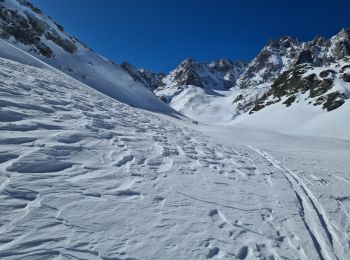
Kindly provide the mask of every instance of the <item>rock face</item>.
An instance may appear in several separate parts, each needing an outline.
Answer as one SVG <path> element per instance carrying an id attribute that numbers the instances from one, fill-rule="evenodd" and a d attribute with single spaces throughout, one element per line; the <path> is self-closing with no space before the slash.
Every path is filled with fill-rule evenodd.
<path id="1" fill-rule="evenodd" d="M 169 86 L 177 86 L 191 85 L 203 88 L 212 89 L 223 90 L 227 90 L 235 86 L 237 81 L 238 77 L 242 74 L 246 67 L 246 63 L 242 62 L 235 62 L 227 60 L 221 59 L 217 61 L 209 63 L 200 63 L 196 62 L 190 58 L 188 58 L 182 62 L 179 66 L 169 73 L 169 75 L 164 79 L 164 83 Z"/>
<path id="2" fill-rule="evenodd" d="M 303 43 L 294 38 L 287 36 L 281 38 L 277 40 L 272 40 L 264 47 L 253 61 L 250 62 L 246 70 L 241 76 L 238 81 L 238 85 L 242 88 L 252 87 L 264 83 L 273 83 L 281 73 L 291 69 L 300 64 L 310 64 L 321 67 L 330 65 L 341 60 L 349 61 L 350 47 L 350 29 L 342 29 L 339 33 L 330 39 L 326 39 L 322 37 L 316 37 L 311 41 Z"/>
<path id="3" fill-rule="evenodd" d="M 347 65 L 350 61 L 350 29 L 342 29 L 338 34 L 329 39 L 318 36 L 311 41 L 303 43 L 294 38 L 288 37 L 283 37 L 277 40 L 270 41 L 248 65 L 246 70 L 240 77 L 237 82 L 238 87 L 246 94 L 242 94 L 233 101 L 237 103 L 237 108 L 243 112 L 249 111 L 252 113 L 260 110 L 269 105 L 281 102 L 287 106 L 293 105 L 293 103 L 300 102 L 296 95 L 307 93 L 306 99 L 313 99 L 306 101 L 317 106 L 323 104 L 324 109 L 331 111 L 340 106 L 344 103 L 348 96 L 347 91 L 343 90 L 333 92 L 339 94 L 332 94 L 332 89 L 336 87 L 334 81 L 339 80 L 345 82 L 350 82 L 350 73 L 345 72 Z M 259 86 L 263 86 L 266 91 L 261 95 L 262 92 Z M 247 98 L 247 96 L 257 98 L 253 103 L 251 98 Z"/>
<path id="4" fill-rule="evenodd" d="M 137 69 L 134 67 L 129 63 L 125 61 L 121 64 L 121 66 L 133 79 L 134 80 L 141 83 L 151 90 L 153 91 L 158 88 L 163 86 L 163 84 L 162 80 L 165 76 L 165 74 L 161 73 L 155 73 L 145 69 Z"/>
<path id="5" fill-rule="evenodd" d="M 254 59 L 248 64 L 247 68 L 238 80 L 238 85 L 242 88 L 246 88 L 255 86 L 260 84 L 267 83 L 272 83 L 278 76 L 282 72 L 288 69 L 294 62 L 298 57 L 300 50 L 301 43 L 297 39 L 290 37 L 285 36 L 278 40 L 270 40 L 268 44 L 262 49 L 255 59 Z"/>
<path id="6" fill-rule="evenodd" d="M 334 90 L 336 82 L 344 81 L 344 74 L 341 73 L 346 66 L 342 68 L 324 69 L 310 65 L 301 64 L 296 66 L 292 69 L 281 74 L 272 85 L 270 90 L 263 95 L 256 103 L 250 113 L 256 112 L 267 106 L 280 102 L 288 107 L 295 103 L 307 101 L 309 105 L 311 104 L 315 106 L 322 105 L 322 108 L 331 111 L 343 105 L 348 97 L 346 89 L 341 90 Z"/>
<path id="7" fill-rule="evenodd" d="M 181 93 L 186 86 L 195 86 L 203 89 L 208 93 L 214 90 L 226 91 L 236 86 L 236 81 L 246 68 L 246 63 L 238 61 L 235 62 L 227 60 L 221 59 L 217 61 L 209 63 L 199 63 L 190 58 L 188 58 L 180 64 L 165 77 L 162 79 L 163 85 L 156 89 L 155 92 L 163 101 L 170 102 L 173 97 Z"/>
<path id="8" fill-rule="evenodd" d="M 52 58 L 54 54 L 52 50 L 42 38 L 52 42 L 66 51 L 70 53 L 74 53 L 78 50 L 73 37 L 65 37 L 59 33 L 64 31 L 63 27 L 52 21 L 51 25 L 43 19 L 40 19 L 42 15 L 41 10 L 35 7 L 30 3 L 23 0 L 18 0 L 18 4 L 28 8 L 34 12 L 29 12 L 25 10 L 21 12 L 17 9 L 11 9 L 11 3 L 0 2 L 0 37 L 7 39 L 13 36 L 15 40 L 21 43 L 32 47 L 32 52 L 36 52 L 48 58 Z"/>

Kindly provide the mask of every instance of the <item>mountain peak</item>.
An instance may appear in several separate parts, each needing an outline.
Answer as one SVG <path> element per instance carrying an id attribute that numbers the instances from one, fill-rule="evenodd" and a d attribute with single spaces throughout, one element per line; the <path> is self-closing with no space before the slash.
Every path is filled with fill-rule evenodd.
<path id="1" fill-rule="evenodd" d="M 334 38 L 344 40 L 350 40 L 350 28 L 342 28 L 337 35 L 336 34 Z"/>
<path id="2" fill-rule="evenodd" d="M 191 65 L 197 63 L 190 57 L 187 58 L 180 63 L 180 66 L 186 66 Z"/>
<path id="3" fill-rule="evenodd" d="M 268 41 L 267 46 L 274 48 L 278 48 L 283 47 L 288 48 L 292 46 L 292 45 L 296 45 L 300 43 L 299 42 L 297 38 L 290 36 L 283 36 L 277 39 L 271 39 Z"/>

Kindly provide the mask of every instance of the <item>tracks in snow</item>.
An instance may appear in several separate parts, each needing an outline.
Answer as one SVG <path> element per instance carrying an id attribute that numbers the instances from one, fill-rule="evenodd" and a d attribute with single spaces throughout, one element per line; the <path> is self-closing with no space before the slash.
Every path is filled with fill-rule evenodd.
<path id="1" fill-rule="evenodd" d="M 266 152 L 252 146 L 247 147 L 262 156 L 283 174 L 290 184 L 296 196 L 299 206 L 299 214 L 312 240 L 319 257 L 322 260 L 345 259 L 344 249 L 344 245 L 342 245 L 341 241 L 338 237 L 337 233 L 334 229 L 331 222 L 327 216 L 327 214 L 312 192 L 298 175 L 298 173 L 294 172 L 282 164 Z"/>
<path id="2" fill-rule="evenodd" d="M 12 68 L 7 72 L 13 79 L 0 78 L 0 102 L 3 106 L 0 110 L 0 170 L 5 174 L 0 174 L 0 257 L 34 258 L 121 259 L 162 259 L 166 254 L 168 259 L 233 259 L 276 259 L 285 258 L 317 259 L 303 222 L 297 220 L 302 218 L 319 247 L 320 259 L 342 258 L 339 240 L 321 206 L 299 178 L 268 155 L 260 151 L 260 156 L 256 156 L 250 149 L 233 147 L 227 144 L 221 145 L 194 130 L 126 106 L 89 90 L 86 86 L 44 71 L 0 60 L 0 68 Z M 300 228 L 298 235 L 306 238 L 312 257 L 307 258 L 298 247 L 304 248 L 303 241 L 290 241 L 290 229 L 288 218 Z M 300 208 L 286 206 L 294 202 L 298 203 Z M 346 203 L 339 199 L 339 204 Z M 286 177 L 280 175 L 280 170 Z M 300 216 L 296 213 L 299 208 Z"/>

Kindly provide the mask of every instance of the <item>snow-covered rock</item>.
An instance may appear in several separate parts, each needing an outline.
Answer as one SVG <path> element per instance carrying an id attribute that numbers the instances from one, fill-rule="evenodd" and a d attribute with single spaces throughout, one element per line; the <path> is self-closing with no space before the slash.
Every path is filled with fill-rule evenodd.
<path id="1" fill-rule="evenodd" d="M 266 83 L 271 83 L 284 71 L 288 69 L 292 66 L 300 51 L 301 43 L 297 39 L 287 36 L 286 36 L 276 40 L 271 40 L 248 65 L 247 68 L 238 80 L 237 84 L 242 88 L 254 87 L 261 84 Z"/>
<path id="2" fill-rule="evenodd" d="M 59 25 L 31 4 L 23 0 L 5 0 L 0 2 L 0 36 L 8 42 L 20 49 L 84 83 L 109 96 L 132 106 L 156 112 L 171 114 L 175 114 L 177 112 L 157 99 L 152 92 L 142 84 L 136 81 L 118 65 L 94 52 L 84 44 L 64 31 L 63 27 Z"/>
<path id="3" fill-rule="evenodd" d="M 243 62 L 235 62 L 223 59 L 209 63 L 199 63 L 190 58 L 185 60 L 165 77 L 162 79 L 163 85 L 156 89 L 155 93 L 165 102 L 169 103 L 173 97 L 179 94 L 188 86 L 195 86 L 203 89 L 207 92 L 220 91 L 226 91 L 236 86 L 236 81 L 245 69 L 246 64 Z"/>
<path id="4" fill-rule="evenodd" d="M 155 73 L 151 71 L 142 68 L 140 69 L 135 68 L 134 66 L 129 63 L 125 61 L 120 66 L 136 81 L 141 83 L 148 88 L 153 91 L 163 86 L 163 84 L 162 80 L 165 76 L 165 74 L 161 73 Z"/>
<path id="5" fill-rule="evenodd" d="M 270 90 L 263 95 L 256 103 L 256 104 L 250 113 L 259 111 L 266 106 L 280 102 L 288 107 L 294 104 L 292 103 L 306 102 L 315 106 L 322 105 L 322 108 L 331 111 L 343 105 L 350 96 L 350 84 L 346 82 L 348 75 L 346 72 L 350 66 L 350 64 L 344 64 L 332 67 L 314 67 L 310 65 L 299 65 L 292 69 L 281 74 L 273 84 Z"/>

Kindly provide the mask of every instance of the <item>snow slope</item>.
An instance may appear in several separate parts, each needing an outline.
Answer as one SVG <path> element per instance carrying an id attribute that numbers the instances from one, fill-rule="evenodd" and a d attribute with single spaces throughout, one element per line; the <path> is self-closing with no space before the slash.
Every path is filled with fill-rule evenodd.
<path id="1" fill-rule="evenodd" d="M 256 129 L 260 129 L 296 135 L 313 136 L 323 136 L 333 138 L 339 138 L 350 139 L 350 123 L 347 119 L 350 112 L 350 103 L 346 102 L 343 106 L 331 112 L 325 112 L 320 107 L 316 107 L 303 103 L 294 105 L 288 108 L 281 104 L 276 104 L 265 108 L 258 113 L 255 113 L 251 115 L 246 114 L 243 116 L 230 123 L 230 125 L 247 128 Z"/>
<path id="2" fill-rule="evenodd" d="M 338 172 L 338 186 L 327 186 L 322 179 L 305 179 L 307 174 L 285 165 L 258 144 L 247 142 L 245 147 L 243 138 L 218 131 L 214 136 L 202 127 L 130 107 L 98 92 L 64 74 L 45 68 L 39 68 L 0 58 L 0 65 L 0 236 L 0 259 L 257 259 L 348 259 L 350 252 L 349 246 L 350 208 L 348 193 L 350 183 L 344 172 Z M 321 194 L 316 191 L 331 187 Z"/>
<path id="3" fill-rule="evenodd" d="M 135 81 L 118 65 L 94 52 L 85 45 L 65 32 L 49 17 L 24 5 L 20 1 L 12 0 L 7 0 L 0 3 L 1 10 L 3 14 L 0 18 L 0 25 L 5 24 L 4 27 L 11 26 L 11 21 L 15 22 L 24 20 L 28 27 L 27 31 L 18 31 L 17 34 L 11 32 L 14 30 L 7 30 L 0 27 L 0 32 L 3 31 L 10 37 L 6 41 L 18 48 L 71 76 L 97 90 L 115 99 L 132 106 L 156 112 L 177 115 L 177 112 L 156 98 L 154 94 L 142 84 Z M 43 44 L 49 50 L 45 57 L 37 48 L 42 48 Z M 66 42 L 59 45 L 46 35 L 55 35 L 60 42 Z M 72 50 L 68 51 L 62 47 L 69 46 Z M 15 11 L 16 15 L 9 15 L 9 11 Z M 39 37 L 39 43 L 36 43 L 36 37 Z M 16 31 L 22 29 L 15 27 Z M 23 35 L 29 35 L 26 39 Z M 8 21 L 2 17 L 7 17 Z M 38 28 L 44 28 L 39 30 Z M 17 40 L 14 36 L 17 36 Z"/>
<path id="4" fill-rule="evenodd" d="M 279 96 L 274 96 L 273 91 L 277 92 L 279 85 L 273 86 L 271 91 L 267 93 L 265 98 L 259 103 L 263 108 L 252 114 L 243 114 L 235 120 L 229 123 L 229 125 L 274 131 L 277 132 L 297 135 L 318 136 L 322 136 L 334 138 L 339 138 L 350 139 L 350 121 L 346 119 L 350 113 L 350 84 L 346 78 L 348 72 L 349 74 L 348 63 L 340 63 L 330 67 L 313 67 L 307 68 L 306 72 L 301 74 L 301 80 L 296 83 L 282 83 L 281 85 L 285 84 L 285 93 Z M 313 84 L 314 88 L 310 88 L 308 83 L 301 84 L 306 78 L 314 76 Z M 323 78 L 319 76 L 326 72 L 330 74 Z M 337 98 L 329 98 L 333 96 Z"/>

